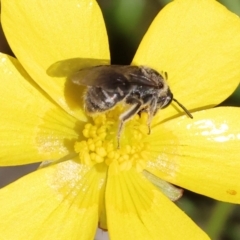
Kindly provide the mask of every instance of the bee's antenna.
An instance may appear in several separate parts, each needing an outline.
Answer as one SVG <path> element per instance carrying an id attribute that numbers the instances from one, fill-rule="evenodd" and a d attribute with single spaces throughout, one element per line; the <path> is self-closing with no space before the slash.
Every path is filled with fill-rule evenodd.
<path id="1" fill-rule="evenodd" d="M 172 100 L 176 102 L 185 112 L 190 118 L 193 118 L 192 114 L 183 106 L 180 102 L 173 98 Z"/>

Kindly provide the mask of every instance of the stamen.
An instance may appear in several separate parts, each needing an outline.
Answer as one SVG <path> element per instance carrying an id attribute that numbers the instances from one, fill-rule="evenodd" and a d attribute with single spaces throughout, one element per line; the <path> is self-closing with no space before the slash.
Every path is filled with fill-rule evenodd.
<path id="1" fill-rule="evenodd" d="M 118 150 L 117 143 L 118 119 L 122 109 L 117 107 L 113 110 L 104 114 L 100 114 L 93 118 L 93 123 L 87 123 L 83 130 L 83 136 L 86 138 L 81 141 L 76 142 L 74 148 L 79 157 L 80 162 L 91 166 L 96 164 L 103 163 L 109 165 L 114 162 L 117 162 L 120 170 L 128 170 L 134 166 L 138 171 L 142 171 L 148 158 L 147 157 L 146 151 L 148 147 L 148 143 L 142 141 L 148 134 L 148 129 L 146 125 L 146 117 L 143 113 L 143 119 L 137 115 L 125 124 L 121 137 L 121 146 Z"/>

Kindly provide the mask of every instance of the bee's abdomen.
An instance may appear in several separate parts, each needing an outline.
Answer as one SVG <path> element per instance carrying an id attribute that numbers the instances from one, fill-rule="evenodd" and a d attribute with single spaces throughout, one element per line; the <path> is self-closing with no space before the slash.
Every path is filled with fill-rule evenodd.
<path id="1" fill-rule="evenodd" d="M 114 92 L 110 92 L 112 93 L 106 91 L 101 88 L 95 87 L 89 87 L 86 94 L 85 99 L 85 109 L 88 113 L 93 114 L 99 112 L 103 112 L 109 110 L 115 106 L 121 99 L 119 99 L 119 94 Z"/>

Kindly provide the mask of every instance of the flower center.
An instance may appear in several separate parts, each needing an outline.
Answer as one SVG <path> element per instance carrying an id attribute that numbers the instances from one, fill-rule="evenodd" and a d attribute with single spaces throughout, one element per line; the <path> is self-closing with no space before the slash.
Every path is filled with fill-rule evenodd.
<path id="1" fill-rule="evenodd" d="M 147 116 L 146 112 L 141 114 L 141 117 L 136 115 L 124 125 L 120 138 L 120 147 L 117 149 L 117 135 L 119 124 L 119 117 L 123 110 L 123 106 L 119 106 L 104 114 L 100 114 L 93 117 L 93 123 L 86 123 L 82 132 L 85 139 L 80 141 L 76 142 L 74 147 L 76 152 L 78 153 L 80 162 L 91 166 L 100 163 L 104 163 L 109 166 L 110 164 L 114 162 L 118 164 L 120 170 L 128 170 L 134 166 L 140 172 L 145 166 L 147 156 L 148 142 L 144 140 L 148 137 Z"/>

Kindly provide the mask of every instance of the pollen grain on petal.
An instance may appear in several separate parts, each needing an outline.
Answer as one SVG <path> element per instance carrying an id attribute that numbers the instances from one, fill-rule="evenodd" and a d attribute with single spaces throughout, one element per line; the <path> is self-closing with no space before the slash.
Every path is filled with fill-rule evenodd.
<path id="1" fill-rule="evenodd" d="M 237 191 L 236 191 L 232 189 L 228 189 L 226 192 L 230 195 L 235 196 L 233 195 L 237 195 Z"/>

